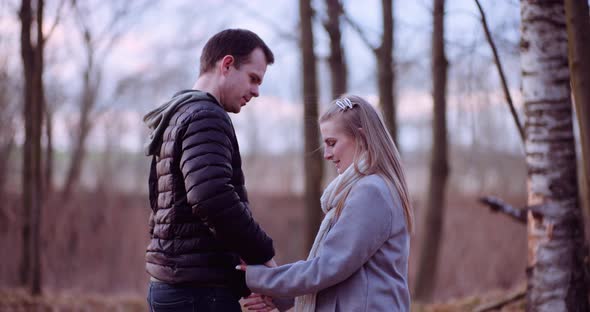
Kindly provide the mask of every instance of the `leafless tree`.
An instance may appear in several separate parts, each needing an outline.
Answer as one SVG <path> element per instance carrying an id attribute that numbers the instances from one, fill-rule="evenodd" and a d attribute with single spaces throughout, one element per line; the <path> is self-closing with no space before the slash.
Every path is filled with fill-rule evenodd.
<path id="1" fill-rule="evenodd" d="M 99 97 L 99 93 L 102 81 L 104 62 L 133 19 L 137 17 L 145 7 L 145 2 L 136 7 L 137 2 L 125 2 L 114 8 L 114 12 L 104 28 L 99 30 L 95 29 L 90 25 L 89 20 L 93 10 L 78 1 L 72 1 L 72 5 L 82 39 L 85 56 L 85 62 L 82 72 L 82 89 L 80 90 L 79 101 L 80 114 L 78 124 L 78 129 L 73 147 L 71 159 L 62 191 L 62 199 L 67 200 L 78 183 L 86 153 L 86 141 L 93 125 L 95 110 Z"/>
<path id="2" fill-rule="evenodd" d="M 445 53 L 444 34 L 444 14 L 445 0 L 434 0 L 433 17 L 432 54 L 433 100 L 433 119 L 432 132 L 433 144 L 430 169 L 430 177 L 428 197 L 424 220 L 421 226 L 423 234 L 423 241 L 421 246 L 419 263 L 414 295 L 418 300 L 427 300 L 431 299 L 436 281 L 439 252 L 441 241 L 443 222 L 446 184 L 449 173 L 446 114 L 447 69 L 448 65 Z"/>
<path id="3" fill-rule="evenodd" d="M 319 131 L 317 123 L 318 117 L 318 94 L 317 81 L 316 58 L 314 50 L 314 38 L 312 26 L 313 12 L 310 0 L 299 0 L 300 20 L 300 37 L 302 64 L 302 77 L 304 110 L 303 115 L 304 122 L 303 126 L 304 130 L 304 144 L 305 202 L 307 220 L 308 224 L 306 242 L 306 248 L 311 248 L 314 238 L 322 219 L 322 212 L 320 206 L 321 186 L 323 171 L 322 154 L 318 151 Z"/>
<path id="4" fill-rule="evenodd" d="M 30 0 L 22 0 L 19 14 L 21 25 L 21 55 L 23 63 L 24 79 L 24 112 L 25 132 L 22 194 L 24 207 L 23 212 L 23 225 L 22 229 L 23 245 L 23 252 L 20 270 L 21 283 L 29 287 L 32 295 L 39 295 L 41 291 L 41 269 L 40 244 L 41 210 L 43 199 L 42 179 L 41 136 L 43 117 L 44 92 L 43 87 L 43 51 L 45 42 L 42 28 L 44 4 L 43 0 L 36 1 L 34 9 Z M 35 17 L 35 23 L 33 28 L 33 17 Z M 31 36 L 33 30 L 35 35 Z"/>
<path id="5" fill-rule="evenodd" d="M 380 104 L 383 114 L 385 123 L 388 128 L 393 139 L 399 148 L 396 106 L 395 68 L 393 56 L 394 42 L 393 0 L 382 0 L 382 12 L 383 30 L 381 43 L 377 48 L 372 44 L 360 26 L 355 23 L 349 15 L 345 15 L 348 22 L 359 35 L 366 44 L 375 54 L 377 61 L 378 84 Z"/>
<path id="6" fill-rule="evenodd" d="M 330 48 L 329 65 L 331 73 L 331 86 L 332 98 L 334 99 L 345 93 L 347 89 L 347 69 L 341 37 L 342 37 L 340 20 L 343 13 L 343 8 L 340 0 L 326 0 L 327 14 L 327 18 L 323 23 L 330 39 Z"/>

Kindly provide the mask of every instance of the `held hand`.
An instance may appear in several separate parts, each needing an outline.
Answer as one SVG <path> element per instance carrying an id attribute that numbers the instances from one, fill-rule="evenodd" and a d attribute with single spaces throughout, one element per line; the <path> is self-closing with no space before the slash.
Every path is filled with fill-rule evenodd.
<path id="1" fill-rule="evenodd" d="M 277 265 L 273 257 L 272 259 L 271 259 L 265 263 L 263 264 L 266 266 L 270 268 L 278 267 L 277 266 Z"/>
<path id="2" fill-rule="evenodd" d="M 240 270 L 246 272 L 247 265 L 245 261 L 244 260 L 240 258 L 240 264 L 235 267 L 236 270 Z"/>
<path id="3" fill-rule="evenodd" d="M 236 270 L 240 270 L 246 272 L 247 268 L 247 264 L 244 261 L 240 259 L 241 263 L 235 267 Z M 264 263 L 264 265 L 270 268 L 278 267 L 277 266 L 277 265 L 274 259 L 274 258 Z"/>
<path id="4" fill-rule="evenodd" d="M 271 297 L 266 296 L 259 294 L 254 294 L 254 293 L 248 297 L 245 302 L 244 307 L 248 311 L 269 312 L 277 308 L 272 301 Z"/>

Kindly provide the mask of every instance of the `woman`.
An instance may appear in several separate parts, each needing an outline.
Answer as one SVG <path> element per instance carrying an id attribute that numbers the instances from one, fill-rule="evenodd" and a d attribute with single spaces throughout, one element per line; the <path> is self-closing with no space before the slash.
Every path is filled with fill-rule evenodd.
<path id="1" fill-rule="evenodd" d="M 322 210 L 326 213 L 307 260 L 272 268 L 258 265 L 236 267 L 246 272 L 246 281 L 249 288 L 254 292 L 276 298 L 297 296 L 295 303 L 295 311 L 410 311 L 410 301 L 407 273 L 410 237 L 412 230 L 412 213 L 407 188 L 399 154 L 389 133 L 373 107 L 361 97 L 349 95 L 335 100 L 319 120 L 321 135 L 325 145 L 324 158 L 334 163 L 339 174 L 326 189 L 321 198 Z M 249 304 L 250 308 L 262 308 L 266 305 L 272 307 L 263 296 Z"/>

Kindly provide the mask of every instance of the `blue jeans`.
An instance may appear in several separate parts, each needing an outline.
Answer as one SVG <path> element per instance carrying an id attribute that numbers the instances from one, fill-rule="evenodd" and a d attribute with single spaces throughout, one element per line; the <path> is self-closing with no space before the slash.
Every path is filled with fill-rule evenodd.
<path id="1" fill-rule="evenodd" d="M 241 311 L 241 307 L 239 303 L 239 296 L 235 294 L 230 288 L 218 287 L 207 287 L 181 286 L 157 282 L 150 282 L 147 299 L 151 312 L 162 312 L 173 311 L 182 312 L 186 311 L 195 312 L 226 312 Z"/>

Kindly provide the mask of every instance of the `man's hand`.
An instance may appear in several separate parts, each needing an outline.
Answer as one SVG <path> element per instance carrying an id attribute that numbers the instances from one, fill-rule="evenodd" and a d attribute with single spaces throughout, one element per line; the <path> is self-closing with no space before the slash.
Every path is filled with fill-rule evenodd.
<path id="1" fill-rule="evenodd" d="M 244 302 L 244 308 L 248 311 L 269 312 L 277 308 L 272 301 L 271 297 L 266 296 L 259 294 L 254 294 L 253 294 L 246 298 Z"/>
<path id="2" fill-rule="evenodd" d="M 241 259 L 240 260 L 241 263 L 235 267 L 236 270 L 240 270 L 246 272 L 247 268 L 247 264 Z M 275 258 L 273 258 L 268 261 L 264 263 L 264 265 L 270 268 L 272 268 L 277 267 L 277 265 L 274 259 Z"/>
<path id="3" fill-rule="evenodd" d="M 265 263 L 263 264 L 266 266 L 270 268 L 278 267 L 277 266 L 277 265 L 273 257 L 272 259 L 271 259 Z"/>

